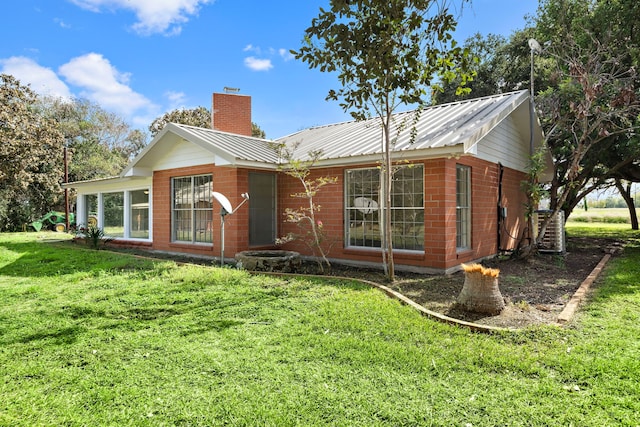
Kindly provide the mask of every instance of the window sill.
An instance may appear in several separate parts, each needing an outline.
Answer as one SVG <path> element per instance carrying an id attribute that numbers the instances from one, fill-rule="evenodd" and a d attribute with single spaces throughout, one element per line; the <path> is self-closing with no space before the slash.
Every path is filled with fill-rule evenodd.
<path id="1" fill-rule="evenodd" d="M 418 251 L 399 249 L 394 249 L 393 251 L 394 259 L 408 259 L 423 260 L 425 255 L 424 251 Z M 380 255 L 382 251 L 380 248 L 357 247 L 351 246 L 344 249 L 345 254 L 361 255 L 365 254 L 369 255 L 370 254 Z"/>
<path id="2" fill-rule="evenodd" d="M 185 248 L 187 249 L 196 247 L 206 249 L 211 248 L 212 250 L 213 246 L 213 243 L 200 243 L 178 242 L 171 242 L 170 241 L 169 246 L 175 248 Z"/>
<path id="3" fill-rule="evenodd" d="M 474 251 L 472 249 L 468 249 L 464 248 L 466 249 L 457 249 L 456 252 L 456 258 L 460 259 L 461 258 L 469 258 L 473 256 L 474 255 Z"/>

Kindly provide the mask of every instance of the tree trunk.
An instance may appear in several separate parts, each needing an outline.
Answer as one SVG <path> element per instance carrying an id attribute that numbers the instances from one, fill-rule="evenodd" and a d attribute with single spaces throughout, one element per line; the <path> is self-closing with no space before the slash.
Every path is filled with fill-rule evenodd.
<path id="1" fill-rule="evenodd" d="M 462 291 L 458 297 L 457 302 L 459 306 L 468 311 L 495 315 L 499 314 L 505 307 L 505 303 L 498 286 L 498 280 L 499 270 L 485 268 L 478 264 L 469 265 L 462 265 L 465 272 L 465 279 Z"/>
<path id="2" fill-rule="evenodd" d="M 634 200 L 631 195 L 631 185 L 627 185 L 626 190 L 624 187 L 620 179 L 615 179 L 615 184 L 622 197 L 625 201 L 629 210 L 630 214 L 631 226 L 632 230 L 638 230 L 639 228 L 637 213 L 634 204 Z"/>
<path id="3" fill-rule="evenodd" d="M 383 253 L 386 253 L 387 277 L 389 282 L 393 283 L 395 279 L 395 270 L 393 252 L 393 231 L 391 225 L 391 208 L 392 170 L 392 158 L 390 128 L 391 112 L 387 110 L 387 114 L 385 118 L 383 133 L 384 143 L 384 164 L 383 168 L 384 178 L 384 209 L 384 244 Z"/>

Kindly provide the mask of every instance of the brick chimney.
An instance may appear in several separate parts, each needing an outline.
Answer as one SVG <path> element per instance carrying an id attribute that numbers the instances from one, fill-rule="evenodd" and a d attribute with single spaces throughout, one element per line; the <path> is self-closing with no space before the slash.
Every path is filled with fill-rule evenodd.
<path id="1" fill-rule="evenodd" d="M 213 93 L 212 102 L 212 129 L 230 133 L 248 136 L 252 136 L 251 107 L 251 97 L 246 95 L 241 95 L 234 93 Z"/>

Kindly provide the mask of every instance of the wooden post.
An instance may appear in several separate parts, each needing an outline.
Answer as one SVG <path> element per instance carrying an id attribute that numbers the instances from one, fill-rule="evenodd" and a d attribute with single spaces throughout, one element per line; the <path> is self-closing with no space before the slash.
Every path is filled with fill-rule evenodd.
<path id="1" fill-rule="evenodd" d="M 65 214 L 65 232 L 69 232 L 70 223 L 69 218 L 69 200 L 68 189 L 69 188 L 65 187 L 64 192 Z M 64 165 L 64 184 L 68 183 L 68 163 L 67 148 L 65 144 L 63 153 L 64 153 L 63 157 Z"/>

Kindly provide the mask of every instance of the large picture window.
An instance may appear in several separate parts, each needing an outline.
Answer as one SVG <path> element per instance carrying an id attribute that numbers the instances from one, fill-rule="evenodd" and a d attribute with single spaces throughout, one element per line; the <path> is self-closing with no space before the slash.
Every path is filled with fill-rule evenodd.
<path id="1" fill-rule="evenodd" d="M 107 193 L 103 194 L 104 234 L 113 237 L 124 237 L 124 192 L 116 192 L 114 193 Z"/>
<path id="2" fill-rule="evenodd" d="M 201 175 L 197 176 L 172 178 L 172 240 L 178 242 L 201 243 L 212 243 L 212 221 L 213 213 L 212 190 L 212 175 Z"/>
<path id="3" fill-rule="evenodd" d="M 149 190 L 137 190 L 129 192 L 130 202 L 130 226 L 129 231 L 131 238 L 149 239 Z"/>
<path id="4" fill-rule="evenodd" d="M 382 228 L 380 210 L 380 170 L 376 168 L 350 170 L 346 171 L 346 216 L 349 222 L 346 228 L 346 240 L 349 246 L 362 247 L 381 247 L 382 238 L 381 233 Z M 397 249 L 414 250 L 424 250 L 424 174 L 422 165 L 407 165 L 397 169 L 393 175 L 391 201 L 391 215 L 393 247 Z"/>
<path id="5" fill-rule="evenodd" d="M 471 179 L 469 166 L 457 165 L 456 170 L 456 245 L 458 250 L 470 249 L 471 245 Z"/>
<path id="6" fill-rule="evenodd" d="M 89 194 L 84 196 L 84 203 L 85 207 L 84 211 L 84 215 L 82 219 L 79 223 L 80 226 L 85 227 L 98 227 L 98 194 Z"/>

